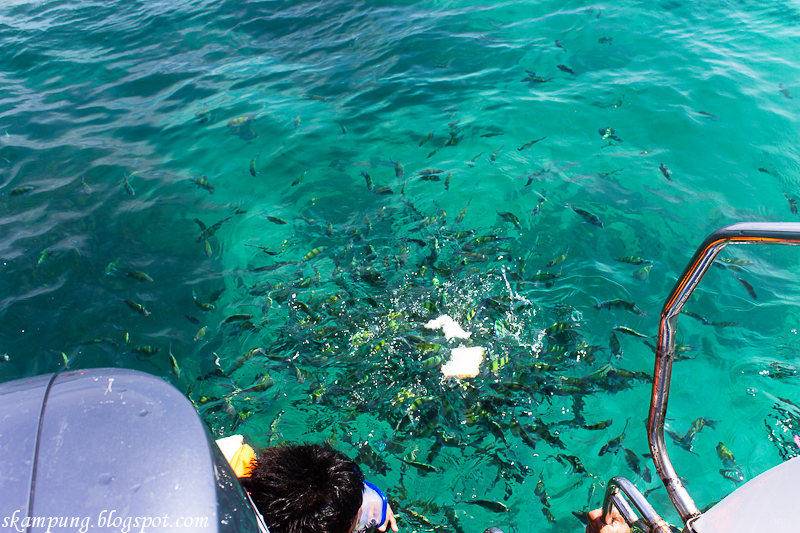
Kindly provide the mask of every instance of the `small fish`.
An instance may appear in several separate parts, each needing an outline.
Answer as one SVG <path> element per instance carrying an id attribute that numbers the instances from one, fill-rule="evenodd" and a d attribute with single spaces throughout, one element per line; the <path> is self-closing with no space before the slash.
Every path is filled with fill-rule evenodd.
<path id="1" fill-rule="evenodd" d="M 46 249 L 44 250 L 43 250 L 37 262 L 37 265 L 40 265 L 53 255 L 55 254 L 55 251 L 50 249 Z"/>
<path id="2" fill-rule="evenodd" d="M 754 266 L 754 263 L 744 259 L 736 258 L 730 258 L 724 257 L 726 258 L 720 258 L 719 261 L 731 265 L 742 266 L 740 267 L 749 266 Z"/>
<path id="3" fill-rule="evenodd" d="M 759 167 L 757 170 L 760 172 L 768 174 L 770 174 L 769 170 L 766 169 L 762 167 Z"/>
<path id="4" fill-rule="evenodd" d="M 565 65 L 557 65 L 557 68 L 562 71 L 573 75 L 576 75 L 576 73 L 571 69 Z"/>
<path id="5" fill-rule="evenodd" d="M 23 186 L 12 190 L 5 195 L 9 196 L 18 196 L 26 194 L 34 190 L 35 187 L 31 186 Z"/>
<path id="6" fill-rule="evenodd" d="M 609 452 L 616 454 L 619 450 L 621 442 L 625 437 L 625 432 L 628 423 L 626 421 L 626 424 L 621 435 L 612 439 L 602 447 L 598 455 L 601 456 Z"/>
<path id="7" fill-rule="evenodd" d="M 244 115 L 236 117 L 228 121 L 227 126 L 233 128 L 241 126 L 250 122 L 255 121 L 255 115 Z"/>
<path id="8" fill-rule="evenodd" d="M 779 84 L 780 91 L 785 97 L 789 99 L 793 99 L 793 97 L 789 90 L 787 88 L 783 87 L 783 84 Z"/>
<path id="9" fill-rule="evenodd" d="M 127 193 L 131 196 L 134 197 L 135 195 L 135 191 L 129 182 L 129 178 L 133 176 L 133 174 L 129 175 L 125 173 L 123 181 L 124 188 Z"/>
<path id="10" fill-rule="evenodd" d="M 129 300 L 123 300 L 131 309 L 136 311 L 144 316 L 149 316 L 152 314 L 146 310 L 143 305 L 133 301 Z"/>
<path id="11" fill-rule="evenodd" d="M 529 75 L 521 80 L 521 82 L 536 83 L 543 83 L 548 82 L 552 80 L 552 78 L 548 78 L 546 79 L 540 76 L 536 76 L 535 72 L 527 71 Z"/>
<path id="12" fill-rule="evenodd" d="M 204 244 L 204 250 L 207 257 L 211 258 L 213 254 L 213 251 L 209 242 L 208 239 L 205 239 Z"/>
<path id="13" fill-rule="evenodd" d="M 207 239 L 214 235 L 221 227 L 224 222 L 230 220 L 230 217 L 228 217 L 219 221 L 210 227 L 207 228 L 203 222 L 196 218 L 195 217 L 194 222 L 201 228 L 201 232 L 195 241 L 198 243 L 205 239 Z"/>
<path id="14" fill-rule="evenodd" d="M 433 132 L 429 132 L 429 133 L 426 138 L 421 141 L 420 141 L 419 145 L 420 147 L 426 143 L 430 140 L 431 140 L 434 134 Z"/>
<path id="15" fill-rule="evenodd" d="M 456 131 L 455 129 L 450 131 L 450 138 L 443 144 L 446 146 L 454 146 L 458 144 L 461 138 L 457 136 L 457 129 Z"/>
<path id="16" fill-rule="evenodd" d="M 565 321 L 561 321 L 563 322 L 558 322 L 551 326 L 545 329 L 544 332 L 546 335 L 551 336 L 562 332 L 563 331 L 575 328 L 580 327 L 580 326 L 571 322 Z"/>
<path id="17" fill-rule="evenodd" d="M 456 503 L 461 503 L 477 505 L 483 508 L 493 512 L 508 512 L 509 508 L 504 504 L 500 502 L 488 500 L 479 499 L 471 500 L 462 500 L 454 499 L 453 501 Z"/>
<path id="18" fill-rule="evenodd" d="M 646 260 L 642 258 L 635 256 L 627 256 L 616 259 L 616 261 L 628 263 L 637 265 L 651 262 L 650 260 Z"/>
<path id="19" fill-rule="evenodd" d="M 255 163 L 256 159 L 260 156 L 260 151 L 251 161 L 249 165 L 249 170 L 251 175 L 254 177 L 258 174 L 258 172 L 255 167 Z"/>
<path id="20" fill-rule="evenodd" d="M 127 276 L 135 279 L 141 282 L 153 282 L 153 279 L 147 274 L 143 272 L 139 271 L 133 271 L 135 272 L 130 272 L 126 274 Z"/>
<path id="21" fill-rule="evenodd" d="M 646 465 L 642 465 L 638 455 L 634 452 L 624 447 L 621 447 L 625 453 L 627 465 L 647 483 L 650 483 L 651 479 L 651 474 L 649 469 Z"/>
<path id="22" fill-rule="evenodd" d="M 306 171 L 298 178 L 294 180 L 291 184 L 291 186 L 295 186 L 299 184 L 303 181 L 307 174 L 307 171 Z"/>
<path id="23" fill-rule="evenodd" d="M 84 177 L 83 176 L 81 180 L 82 184 L 83 190 L 86 195 L 91 195 L 92 191 L 91 189 L 85 181 Z"/>
<path id="24" fill-rule="evenodd" d="M 704 417 L 699 417 L 693 421 L 687 433 L 684 437 L 685 440 L 689 440 L 693 438 L 702 428 L 707 426 L 713 429 L 719 424 L 719 421 L 708 419 Z"/>
<path id="25" fill-rule="evenodd" d="M 220 322 L 220 326 L 230 323 L 235 322 L 240 322 L 254 318 L 252 314 L 236 314 L 227 317 Z"/>
<path id="26" fill-rule="evenodd" d="M 718 456 L 723 462 L 726 466 L 728 466 L 735 463 L 735 459 L 733 455 L 727 447 L 721 442 L 719 442 L 716 449 Z"/>
<path id="27" fill-rule="evenodd" d="M 404 168 L 402 164 L 398 162 L 394 161 L 390 159 L 390 162 L 393 163 L 395 169 L 395 173 L 397 178 L 402 178 L 404 175 Z"/>
<path id="28" fill-rule="evenodd" d="M 611 45 L 613 40 L 613 38 L 603 36 L 605 37 L 602 37 L 597 41 L 601 44 L 606 44 Z"/>
<path id="29" fill-rule="evenodd" d="M 581 425 L 582 428 L 588 430 L 601 430 L 607 428 L 613 424 L 613 420 L 609 419 L 595 424 L 589 425 Z"/>
<path id="30" fill-rule="evenodd" d="M 530 281 L 537 282 L 546 282 L 550 281 L 559 277 L 559 274 L 550 273 L 545 271 L 539 270 L 530 279 Z"/>
<path id="31" fill-rule="evenodd" d="M 299 115 L 298 115 L 293 119 L 293 123 L 295 130 L 299 129 L 300 123 L 301 123 L 301 119 Z"/>
<path id="32" fill-rule="evenodd" d="M 192 295 L 193 299 L 198 307 L 204 311 L 208 311 L 216 309 L 214 305 L 210 303 L 204 303 L 200 302 L 197 298 L 196 292 L 192 290 Z"/>
<path id="33" fill-rule="evenodd" d="M 387 195 L 394 194 L 392 189 L 390 187 L 386 186 L 382 186 L 377 188 L 372 191 L 376 194 L 381 195 Z"/>
<path id="34" fill-rule="evenodd" d="M 361 175 L 365 178 L 366 182 L 367 189 L 370 191 L 373 191 L 374 187 L 372 180 L 369 174 L 362 170 Z"/>
<path id="35" fill-rule="evenodd" d="M 480 135 L 480 137 L 484 138 L 488 138 L 496 136 L 499 136 L 505 134 L 502 132 L 492 132 L 488 133 Z"/>
<path id="36" fill-rule="evenodd" d="M 744 287 L 747 292 L 753 299 L 757 299 L 757 296 L 751 284 L 745 280 L 744 280 L 740 278 L 734 274 L 734 276 Z"/>
<path id="37" fill-rule="evenodd" d="M 546 136 L 541 138 L 524 144 L 524 145 L 516 150 L 521 151 L 528 148 L 534 144 L 546 138 Z"/>
<path id="38" fill-rule="evenodd" d="M 540 502 L 546 507 L 550 507 L 549 496 L 546 491 L 546 490 L 543 478 L 543 473 L 540 473 L 540 476 L 534 490 L 535 495 L 539 498 Z"/>
<path id="39" fill-rule="evenodd" d="M 633 277 L 641 281 L 646 281 L 653 266 L 654 265 L 650 264 L 636 270 L 632 273 Z"/>
<path id="40" fill-rule="evenodd" d="M 176 379 L 180 379 L 181 369 L 180 369 L 176 359 L 172 353 L 171 350 L 171 344 L 170 342 L 169 351 L 169 355 L 171 363 L 172 370 L 174 375 L 175 375 Z"/>
<path id="41" fill-rule="evenodd" d="M 343 123 L 340 121 L 339 120 L 340 129 L 341 127 L 342 134 L 347 134 L 347 130 Z"/>
<path id="42" fill-rule="evenodd" d="M 206 176 L 202 176 L 198 178 L 189 178 L 190 181 L 194 182 L 197 186 L 206 190 L 211 194 L 214 194 L 215 190 L 215 186 L 211 185 Z"/>
<path id="43" fill-rule="evenodd" d="M 568 463 L 572 466 L 575 473 L 587 473 L 582 463 L 578 457 L 569 455 L 561 454 L 557 454 L 556 459 L 563 465 L 565 460 Z"/>
<path id="44" fill-rule="evenodd" d="M 614 332 L 612 331 L 610 335 L 609 346 L 611 351 L 611 355 L 617 356 L 621 358 L 622 351 L 620 342 Z"/>
<path id="45" fill-rule="evenodd" d="M 609 126 L 604 128 L 599 128 L 598 132 L 601 136 L 603 140 L 612 139 L 622 143 L 622 139 L 615 135 L 615 130 Z"/>
<path id="46" fill-rule="evenodd" d="M 660 163 L 659 169 L 665 178 L 670 181 L 673 181 L 671 177 L 672 172 L 667 166 L 662 163 L 661 165 Z"/>
<path id="47" fill-rule="evenodd" d="M 449 190 L 450 185 L 451 173 L 452 172 L 448 172 L 445 178 L 444 187 L 445 185 L 445 190 Z"/>
<path id="48" fill-rule="evenodd" d="M 438 473 L 439 469 L 431 465 L 421 462 L 411 460 L 401 459 L 403 463 L 413 466 L 422 472 L 431 473 Z"/>
<path id="49" fill-rule="evenodd" d="M 551 267 L 562 262 L 566 260 L 568 255 L 569 248 L 568 246 L 564 253 L 560 255 L 545 265 L 547 267 Z"/>
<path id="50" fill-rule="evenodd" d="M 199 340 L 205 336 L 207 330 L 207 326 L 203 326 L 196 334 L 193 339 L 194 343 L 195 342 Z"/>
<path id="51" fill-rule="evenodd" d="M 133 349 L 132 351 L 140 355 L 151 356 L 159 352 L 160 350 L 159 348 L 155 348 L 151 346 L 141 346 Z"/>
<path id="52" fill-rule="evenodd" d="M 495 162 L 497 154 L 503 149 L 504 145 L 504 143 L 502 143 L 501 147 L 494 152 L 490 155 L 490 161 Z"/>
<path id="53" fill-rule="evenodd" d="M 313 95 L 307 95 L 307 98 L 316 101 L 323 101 L 323 102 L 327 101 L 327 98 L 319 95 L 311 94 Z"/>
<path id="54" fill-rule="evenodd" d="M 303 256 L 302 260 L 305 261 L 309 261 L 318 255 L 327 248 L 323 246 L 324 247 L 319 247 L 312 250 L 305 255 Z"/>
<path id="55" fill-rule="evenodd" d="M 566 51 L 566 49 L 560 44 L 559 40 L 555 40 L 555 43 L 556 47 Z"/>
<path id="56" fill-rule="evenodd" d="M 471 161 L 467 162 L 467 165 L 474 168 L 475 162 L 479 157 L 485 153 L 486 152 L 481 152 L 470 160 Z"/>
<path id="57" fill-rule="evenodd" d="M 467 204 L 459 213 L 456 217 L 455 219 L 455 223 L 457 224 L 463 221 L 466 211 L 471 201 L 470 199 Z"/>
<path id="58" fill-rule="evenodd" d="M 598 217 L 593 214 L 581 209 L 575 207 L 570 204 L 567 204 L 567 208 L 568 207 L 578 214 L 583 217 L 584 221 L 591 224 L 599 227 L 604 228 L 602 221 L 600 221 Z"/>
<path id="59" fill-rule="evenodd" d="M 785 198 L 788 200 L 790 208 L 791 213 L 796 215 L 798 214 L 797 201 L 794 199 L 788 197 L 788 195 L 785 195 Z"/>
<path id="60" fill-rule="evenodd" d="M 718 121 L 720 119 L 714 115 L 704 111 L 699 111 L 698 114 Z"/>
<path id="61" fill-rule="evenodd" d="M 425 169 L 420 171 L 417 176 L 427 176 L 444 173 L 444 170 L 437 169 L 433 168 L 428 168 L 430 169 Z"/>
<path id="62" fill-rule="evenodd" d="M 184 316 L 187 320 L 193 324 L 198 324 L 200 323 L 199 319 L 187 314 L 184 315 Z"/>
<path id="63" fill-rule="evenodd" d="M 517 229 L 522 229 L 518 218 L 513 213 L 507 212 L 501 212 L 503 213 L 498 212 L 498 215 L 504 220 L 513 224 Z"/>
<path id="64" fill-rule="evenodd" d="M 237 359 L 234 363 L 233 371 L 239 368 L 246 362 L 252 358 L 257 355 L 266 355 L 266 351 L 262 348 L 258 347 L 250 350 Z"/>
<path id="65" fill-rule="evenodd" d="M 719 469 L 719 471 L 722 476 L 732 481 L 737 484 L 744 482 L 745 478 L 741 468 L 737 465 L 736 467 Z"/>
<path id="66" fill-rule="evenodd" d="M 628 311 L 632 312 L 638 315 L 642 315 L 642 311 L 636 307 L 636 306 L 633 302 L 629 302 L 619 299 L 614 299 L 616 300 L 605 301 L 595 305 L 594 307 L 599 310 L 602 309 L 609 309 L 613 308 L 618 309 L 624 309 Z"/>
<path id="67" fill-rule="evenodd" d="M 538 200 L 537 206 L 531 211 L 531 215 L 535 216 L 536 215 L 540 213 L 542 206 L 547 200 L 546 196 L 541 196 Z"/>
<path id="68" fill-rule="evenodd" d="M 210 111 L 207 109 L 196 112 L 194 116 L 195 116 L 198 124 L 204 124 L 210 121 L 212 117 Z"/>
<path id="69" fill-rule="evenodd" d="M 630 328 L 623 326 L 615 326 L 612 330 L 636 337 L 643 338 L 651 338 L 648 336 L 640 333 Z"/>
<path id="70" fill-rule="evenodd" d="M 274 224 L 284 225 L 288 223 L 287 221 L 277 217 L 267 215 L 266 218 L 271 222 L 276 223 Z"/>

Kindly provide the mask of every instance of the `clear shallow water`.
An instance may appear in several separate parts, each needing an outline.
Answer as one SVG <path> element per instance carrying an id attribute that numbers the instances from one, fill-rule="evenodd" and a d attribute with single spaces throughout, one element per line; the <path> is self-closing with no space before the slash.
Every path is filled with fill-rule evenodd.
<path id="1" fill-rule="evenodd" d="M 597 456 L 603 445 L 626 429 L 623 445 L 643 460 L 649 384 L 643 379 L 586 379 L 609 362 L 617 369 L 651 373 L 653 353 L 641 340 L 617 332 L 622 357 L 611 354 L 611 328 L 622 325 L 653 336 L 664 299 L 701 239 L 719 226 L 739 221 L 796 219 L 786 198 L 798 199 L 798 6 L 763 2 L 561 3 L 384 2 L 118 3 L 9 2 L 0 7 L 0 258 L 1 380 L 62 369 L 64 352 L 70 367 L 123 366 L 160 374 L 192 397 L 215 434 L 248 433 L 260 446 L 284 440 L 328 440 L 361 462 L 394 499 L 407 530 L 503 528 L 581 530 L 573 511 L 599 506 L 607 478 L 624 474 L 645 490 L 659 485 L 633 472 L 622 452 Z M 734 247 L 724 254 L 754 263 L 735 273 L 755 288 L 754 300 L 728 270 L 712 269 L 687 308 L 710 322 L 735 322 L 739 327 L 715 327 L 681 316 L 679 342 L 697 347 L 675 365 L 668 428 L 683 435 L 698 416 L 720 421 L 694 438 L 692 453 L 671 445 L 671 457 L 700 508 L 735 488 L 720 472 L 717 443 L 727 445 L 748 480 L 794 452 L 789 445 L 800 416 L 777 397 L 796 401 L 797 251 L 789 248 Z M 448 354 L 449 343 L 421 325 L 446 312 L 474 334 L 467 343 L 486 347 L 489 360 L 478 378 L 459 385 L 441 381 L 434 357 Z M 499 513 L 455 501 L 476 497 L 503 502 L 511 512 Z M 628 255 L 653 261 L 646 280 L 631 275 L 642 266 L 616 261 Z M 642 314 L 593 306 L 618 298 L 636 303 Z M 555 524 L 549 524 L 534 488 L 543 479 Z M 389 196 L 370 192 L 360 171 L 395 192 Z M 233 314 L 254 314 L 249 326 L 219 323 Z M 558 461 L 558 454 L 580 457 L 587 474 Z M 574 333 L 544 335 L 543 329 L 568 321 Z M 204 312 L 193 302 L 192 291 L 205 303 L 218 292 L 214 310 Z M 599 217 L 604 228 L 585 222 L 568 204 Z M 537 440 L 534 450 L 516 432 L 516 420 Z M 267 372 L 273 384 L 264 390 L 246 390 Z M 193 218 L 208 227 L 229 217 L 207 240 Z M 423 169 L 441 169 L 440 182 L 419 179 Z M 267 354 L 235 364 L 247 351 L 261 346 Z M 661 488 L 651 495 L 660 510 L 669 508 Z M 534 390 L 504 391 L 497 383 L 520 383 Z M 539 270 L 559 275 L 552 283 L 534 280 Z M 214 194 L 188 180 L 206 175 Z M 140 315 L 121 300 L 143 304 L 151 316 Z M 402 460 L 429 463 L 438 470 L 429 473 Z M 581 428 L 605 420 L 615 421 L 605 430 Z M 601 347 L 587 361 L 582 343 Z M 488 234 L 500 240 L 477 245 L 473 239 Z M 132 351 L 145 345 L 160 351 L 150 356 Z M 126 276 L 146 271 L 152 283 Z M 182 372 L 171 370 L 170 347 Z M 513 213 L 519 228 L 497 213 Z M 235 116 L 255 119 L 229 127 Z M 248 243 L 281 253 L 271 257 Z M 567 250 L 566 261 L 546 267 Z M 257 272 L 280 261 L 296 262 Z"/>

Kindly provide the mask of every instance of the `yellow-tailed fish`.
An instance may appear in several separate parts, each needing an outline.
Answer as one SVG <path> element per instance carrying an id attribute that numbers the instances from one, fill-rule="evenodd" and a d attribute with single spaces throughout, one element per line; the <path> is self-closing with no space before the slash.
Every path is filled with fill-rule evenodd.
<path id="1" fill-rule="evenodd" d="M 178 365 L 176 358 L 174 356 L 171 351 L 171 344 L 170 342 L 169 351 L 169 355 L 171 363 L 173 374 L 175 375 L 176 379 L 180 379 L 181 370 Z"/>
<path id="2" fill-rule="evenodd" d="M 129 300 L 125 299 L 123 300 L 131 309 L 136 311 L 144 316 L 149 316 L 152 314 L 146 310 L 143 305 L 136 302 Z"/>
<path id="3" fill-rule="evenodd" d="M 307 174 L 307 171 L 306 171 L 298 178 L 294 180 L 291 184 L 291 186 L 295 186 L 299 184 L 303 181 Z"/>
<path id="4" fill-rule="evenodd" d="M 215 186 L 211 185 L 206 176 L 197 177 L 189 178 L 190 181 L 194 182 L 197 186 L 206 190 L 211 194 L 214 194 L 215 190 Z"/>

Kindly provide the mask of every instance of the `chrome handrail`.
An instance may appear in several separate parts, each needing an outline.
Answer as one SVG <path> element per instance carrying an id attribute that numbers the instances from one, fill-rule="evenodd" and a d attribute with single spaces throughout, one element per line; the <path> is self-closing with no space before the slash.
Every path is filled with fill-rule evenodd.
<path id="1" fill-rule="evenodd" d="M 634 524 L 639 518 L 625 499 L 620 494 L 624 494 L 643 516 L 651 531 L 659 533 L 671 533 L 669 526 L 658 514 L 633 483 L 623 477 L 613 477 L 608 483 L 605 495 L 602 511 L 605 522 L 609 523 L 612 505 L 617 509 L 628 524 Z"/>
<path id="2" fill-rule="evenodd" d="M 691 529 L 691 523 L 701 514 L 678 477 L 667 454 L 664 437 L 664 423 L 667 407 L 672 365 L 674 359 L 675 331 L 679 313 L 706 272 L 722 249 L 729 244 L 766 243 L 800 245 L 800 223 L 760 223 L 738 223 L 721 228 L 708 236 L 697 250 L 672 290 L 663 309 L 659 325 L 652 394 L 647 426 L 648 438 L 655 467 L 665 486 L 669 497 L 685 525 Z"/>

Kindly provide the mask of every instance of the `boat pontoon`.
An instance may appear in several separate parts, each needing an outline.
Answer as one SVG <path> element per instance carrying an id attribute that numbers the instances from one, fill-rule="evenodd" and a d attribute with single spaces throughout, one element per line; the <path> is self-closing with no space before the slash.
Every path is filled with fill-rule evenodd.
<path id="1" fill-rule="evenodd" d="M 215 533 L 266 531 L 255 508 L 189 400 L 165 380 L 137 371 L 121 369 L 89 369 L 20 379 L 0 385 L 0 524 L 9 531 L 45 532 L 62 531 L 133 531 L 176 530 Z"/>

